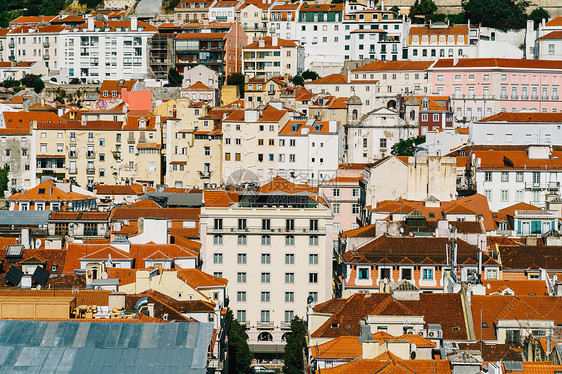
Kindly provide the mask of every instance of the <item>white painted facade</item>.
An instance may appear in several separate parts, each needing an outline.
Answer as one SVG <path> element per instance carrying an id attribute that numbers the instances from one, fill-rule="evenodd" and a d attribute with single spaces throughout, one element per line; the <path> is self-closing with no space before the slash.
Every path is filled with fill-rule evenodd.
<path id="1" fill-rule="evenodd" d="M 472 144 L 479 145 L 520 145 L 545 144 L 562 145 L 562 123 L 552 122 L 509 122 L 484 121 L 480 122 L 475 122 L 470 124 L 470 135 Z M 522 116 L 526 115 L 522 112 Z"/>

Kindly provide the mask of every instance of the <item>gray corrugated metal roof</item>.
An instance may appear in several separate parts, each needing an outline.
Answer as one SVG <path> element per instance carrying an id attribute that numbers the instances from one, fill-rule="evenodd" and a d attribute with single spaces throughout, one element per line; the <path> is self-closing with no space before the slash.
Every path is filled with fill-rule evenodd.
<path id="1" fill-rule="evenodd" d="M 186 322 L 164 323 L 87 322 L 63 321 L 28 321 L 0 320 L 0 372 L 9 372 L 16 371 L 30 373 L 64 372 L 99 373 L 140 373 L 149 372 L 202 374 L 206 372 L 207 350 L 212 334 L 212 325 L 207 323 L 194 323 Z"/>
<path id="2" fill-rule="evenodd" d="M 175 193 L 153 192 L 147 192 L 143 197 L 154 198 L 160 200 L 166 200 L 166 206 L 183 207 L 198 207 L 203 205 L 203 193 Z"/>
<path id="3" fill-rule="evenodd" d="M 52 211 L 18 211 L 0 210 L 0 225 L 16 225 L 35 226 L 46 225 L 50 215 Z"/>

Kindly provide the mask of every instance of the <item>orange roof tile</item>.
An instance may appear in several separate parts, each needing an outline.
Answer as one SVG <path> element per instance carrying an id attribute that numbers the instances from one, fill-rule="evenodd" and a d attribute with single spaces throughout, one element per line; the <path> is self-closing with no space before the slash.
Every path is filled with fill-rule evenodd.
<path id="1" fill-rule="evenodd" d="M 483 280 L 482 282 L 486 290 L 486 295 L 502 293 L 509 289 L 514 292 L 512 294 L 516 296 L 549 296 L 547 285 L 545 280 Z"/>
<path id="2" fill-rule="evenodd" d="M 95 198 L 91 196 L 82 194 L 75 192 L 66 192 L 56 187 L 56 183 L 51 180 L 47 180 L 33 188 L 22 192 L 18 192 L 8 197 L 8 200 L 19 201 L 53 201 L 60 202 L 82 200 L 90 200 Z"/>
<path id="3" fill-rule="evenodd" d="M 373 359 L 364 359 L 360 358 L 350 362 L 330 368 L 322 369 L 321 373 L 328 374 L 376 373 L 378 374 L 421 373 L 448 374 L 451 373 L 450 364 L 448 360 L 402 360 L 391 353 L 387 352 Z"/>
<path id="4" fill-rule="evenodd" d="M 484 118 L 479 121 L 484 122 L 503 122 L 526 123 L 540 123 L 544 122 L 549 123 L 562 123 L 562 113 L 531 113 L 523 112 L 519 113 L 515 112 L 501 112 L 494 115 Z M 561 67 L 562 70 L 562 64 Z"/>
<path id="5" fill-rule="evenodd" d="M 468 35 L 469 28 L 468 25 L 455 25 L 447 27 L 438 27 L 416 26 L 412 25 L 409 31 L 409 35 Z"/>
<path id="6" fill-rule="evenodd" d="M 213 89 L 205 85 L 199 81 L 194 84 L 186 88 L 188 90 L 213 90 Z"/>
<path id="7" fill-rule="evenodd" d="M 305 83 L 307 84 L 344 84 L 348 81 L 347 77 L 341 74 L 333 74 L 308 82 Z"/>
<path id="8" fill-rule="evenodd" d="M 556 40 L 562 39 L 562 31 L 553 31 L 538 38 L 537 39 L 537 40 L 544 39 L 553 40 L 557 39 Z"/>
<path id="9" fill-rule="evenodd" d="M 428 69 L 433 63 L 433 61 L 376 61 L 352 70 L 352 72 L 361 71 L 399 71 L 403 70 L 410 71 L 424 71 Z"/>
<path id="10" fill-rule="evenodd" d="M 243 50 L 264 49 L 279 49 L 282 47 L 286 48 L 291 47 L 299 47 L 299 42 L 295 40 L 289 40 L 285 39 L 277 38 L 277 44 L 273 45 L 274 40 L 272 36 L 266 36 L 245 46 Z M 260 42 L 263 42 L 263 47 L 262 45 Z"/>
<path id="11" fill-rule="evenodd" d="M 562 69 L 562 61 L 556 60 L 535 60 L 531 59 L 527 60 L 517 59 L 489 58 L 462 58 L 457 60 L 451 59 L 440 59 L 429 69 L 431 70 L 445 68 L 465 69 L 468 68 L 480 68 L 484 67 L 489 68 L 501 68 L 536 69 L 552 69 L 557 70 Z"/>
<path id="12" fill-rule="evenodd" d="M 144 188 L 141 184 L 123 185 L 110 185 L 98 184 L 93 187 L 97 195 L 140 195 L 144 194 Z"/>
<path id="13" fill-rule="evenodd" d="M 262 186 L 258 190 L 258 192 L 263 193 L 279 192 L 292 193 L 298 193 L 305 192 L 309 193 L 316 194 L 318 191 L 317 187 L 313 187 L 309 185 L 305 184 L 296 184 L 290 181 L 279 176 L 275 176 L 270 182 Z"/>
<path id="14" fill-rule="evenodd" d="M 219 278 L 206 273 L 194 268 L 188 269 L 177 269 L 178 273 L 178 277 L 186 283 L 196 289 L 211 288 L 222 287 L 226 287 L 228 283 L 228 280 L 224 278 Z"/>

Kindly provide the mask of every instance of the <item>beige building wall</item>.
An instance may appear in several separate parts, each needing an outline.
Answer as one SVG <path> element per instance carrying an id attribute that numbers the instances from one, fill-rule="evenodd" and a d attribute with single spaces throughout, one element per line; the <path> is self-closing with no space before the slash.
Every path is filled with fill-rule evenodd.
<path id="1" fill-rule="evenodd" d="M 263 11 L 262 9 L 257 7 L 252 3 L 244 8 L 237 10 L 238 18 L 244 29 L 248 37 L 248 44 L 254 41 L 258 40 L 266 35 L 267 29 L 268 18 L 267 11 Z"/>
<path id="2" fill-rule="evenodd" d="M 257 335 L 266 331 L 273 335 L 273 342 L 264 343 L 282 344 L 281 335 L 289 329 L 291 315 L 305 317 L 307 305 L 307 298 L 312 295 L 316 302 L 322 302 L 332 298 L 332 217 L 330 209 L 322 205 L 312 208 L 278 208 L 272 207 L 250 208 L 241 207 L 237 204 L 228 208 L 217 208 L 207 207 L 202 209 L 200 223 L 202 246 L 203 271 L 229 280 L 227 291 L 230 301 L 230 306 L 238 320 L 249 325 L 249 344 L 258 344 Z M 262 230 L 262 219 L 270 219 L 270 229 Z M 287 230 L 286 219 L 294 219 L 294 230 Z M 310 219 L 318 221 L 318 230 L 310 230 Z M 246 219 L 246 229 L 239 230 L 238 219 Z M 215 226 L 215 219 L 221 219 L 222 227 Z"/>

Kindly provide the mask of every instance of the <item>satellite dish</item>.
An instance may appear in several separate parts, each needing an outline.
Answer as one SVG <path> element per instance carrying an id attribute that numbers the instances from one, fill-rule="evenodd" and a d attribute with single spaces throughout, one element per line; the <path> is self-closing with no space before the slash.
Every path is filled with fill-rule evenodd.
<path id="1" fill-rule="evenodd" d="M 108 275 L 106 271 L 105 271 L 101 273 L 101 278 L 104 279 L 108 279 Z"/>
<path id="2" fill-rule="evenodd" d="M 308 296 L 307 299 L 307 304 L 312 304 L 314 300 L 315 299 L 311 296 Z"/>
<path id="3" fill-rule="evenodd" d="M 411 350 L 415 352 L 417 348 L 416 344 L 414 342 L 411 346 Z"/>
<path id="4" fill-rule="evenodd" d="M 40 248 L 42 243 L 41 239 L 36 239 L 35 242 L 35 247 L 36 249 Z"/>
<path id="5" fill-rule="evenodd" d="M 491 286 L 488 282 L 487 287 L 488 290 L 489 288 L 490 290 Z"/>
<path id="6" fill-rule="evenodd" d="M 403 227 L 401 227 L 400 226 L 399 231 L 402 235 L 404 232 L 404 231 Z"/>

